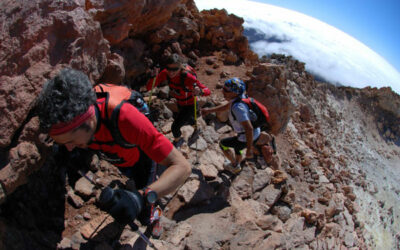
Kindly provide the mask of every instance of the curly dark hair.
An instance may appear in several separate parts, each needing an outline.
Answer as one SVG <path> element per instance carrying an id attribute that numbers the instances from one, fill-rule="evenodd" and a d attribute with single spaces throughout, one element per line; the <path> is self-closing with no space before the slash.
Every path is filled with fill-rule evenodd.
<path id="1" fill-rule="evenodd" d="M 96 100 L 96 95 L 92 88 L 92 84 L 86 74 L 77 70 L 67 68 L 62 70 L 57 76 L 46 82 L 38 98 L 36 105 L 36 109 L 40 122 L 40 127 L 43 131 L 47 131 L 51 126 L 60 122 L 66 122 L 70 121 L 75 117 L 87 111 L 90 105 L 94 104 Z"/>

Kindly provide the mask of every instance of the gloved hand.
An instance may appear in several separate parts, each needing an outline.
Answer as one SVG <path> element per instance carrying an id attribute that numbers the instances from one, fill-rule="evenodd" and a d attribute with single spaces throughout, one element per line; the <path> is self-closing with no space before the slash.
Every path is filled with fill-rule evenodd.
<path id="1" fill-rule="evenodd" d="M 134 220 L 142 210 L 144 206 L 143 198 L 137 190 L 131 191 L 120 189 L 113 190 L 111 187 L 107 187 L 102 190 L 98 202 L 100 208 L 108 213 L 118 222 L 123 225 L 128 224 L 134 221 Z"/>

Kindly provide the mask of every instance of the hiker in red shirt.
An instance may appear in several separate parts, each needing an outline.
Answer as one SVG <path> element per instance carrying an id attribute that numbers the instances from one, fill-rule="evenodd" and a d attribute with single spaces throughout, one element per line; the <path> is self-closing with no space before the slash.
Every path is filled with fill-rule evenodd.
<path id="1" fill-rule="evenodd" d="M 150 79 L 147 84 L 147 90 L 151 90 L 167 79 L 170 89 L 170 93 L 177 101 L 179 111 L 174 117 L 174 121 L 171 128 L 174 138 L 174 145 L 178 147 L 183 143 L 183 138 L 181 138 L 181 133 L 180 128 L 185 125 L 195 125 L 194 116 L 194 96 L 207 96 L 211 94 L 210 90 L 197 79 L 193 69 L 189 66 L 182 63 L 181 57 L 177 54 L 173 54 L 166 60 L 166 68 L 159 73 L 157 68 L 154 73 L 154 77 Z"/>
<path id="2" fill-rule="evenodd" d="M 55 77 L 46 83 L 38 99 L 38 110 L 41 129 L 47 130 L 56 143 L 65 146 L 70 152 L 75 148 L 87 148 L 95 150 L 105 155 L 106 159 L 119 168 L 124 174 L 133 179 L 140 194 L 144 199 L 149 190 L 161 197 L 172 192 L 182 185 L 191 172 L 191 166 L 185 158 L 170 142 L 166 137 L 159 132 L 148 119 L 131 104 L 126 102 L 121 102 L 118 119 L 111 121 L 106 119 L 104 114 L 106 110 L 105 98 L 97 98 L 90 81 L 84 73 L 70 69 L 64 69 Z M 156 182 L 150 179 L 152 168 L 156 163 L 167 167 Z M 114 122 L 119 131 L 120 136 L 129 144 L 119 144 L 110 129 L 109 122 Z"/>

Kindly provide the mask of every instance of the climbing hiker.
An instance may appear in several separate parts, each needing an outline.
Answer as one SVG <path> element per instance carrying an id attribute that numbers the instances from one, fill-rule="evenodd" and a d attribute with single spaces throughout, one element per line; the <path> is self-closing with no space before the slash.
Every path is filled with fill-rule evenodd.
<path id="1" fill-rule="evenodd" d="M 185 125 L 195 125 L 194 116 L 195 109 L 194 104 L 194 96 L 207 96 L 211 94 L 210 90 L 198 80 L 193 68 L 183 63 L 181 57 L 177 54 L 171 54 L 166 61 L 166 68 L 160 72 L 158 68 L 155 69 L 153 73 L 153 78 L 149 79 L 146 89 L 150 91 L 164 81 L 168 81 L 171 96 L 177 100 L 178 112 L 174 116 L 174 120 L 171 128 L 174 138 L 174 144 L 176 147 L 180 147 L 184 141 L 181 137 L 181 133 L 180 128 Z"/>
<path id="2" fill-rule="evenodd" d="M 181 153 L 177 150 L 165 136 L 161 134 L 145 116 L 133 105 L 116 97 L 106 96 L 97 96 L 88 77 L 82 72 L 71 69 L 63 69 L 59 74 L 46 83 L 38 99 L 37 106 L 41 129 L 45 130 L 56 143 L 65 146 L 70 152 L 75 148 L 90 149 L 101 153 L 111 163 L 120 169 L 122 173 L 126 175 L 133 180 L 140 199 L 144 200 L 143 204 L 150 204 L 149 200 L 153 202 L 158 199 L 176 190 L 187 178 L 191 172 L 191 166 Z M 157 180 L 152 179 L 151 174 L 157 164 L 164 165 L 166 169 Z M 118 208 L 122 211 L 129 211 L 126 209 Z M 147 208 L 140 211 L 149 211 Z M 112 211 L 119 211 L 117 208 Z"/>
<path id="3" fill-rule="evenodd" d="M 253 127 L 252 122 L 253 121 L 257 120 L 256 114 L 243 102 L 241 100 L 246 97 L 245 92 L 246 87 L 244 82 L 238 78 L 233 78 L 226 80 L 222 89 L 224 98 L 229 102 L 212 108 L 205 108 L 201 109 L 201 114 L 204 116 L 213 112 L 222 112 L 230 109 L 229 115 L 229 119 L 232 126 L 237 135 L 235 136 L 222 139 L 219 144 L 224 154 L 228 159 L 230 161 L 225 161 L 224 168 L 232 173 L 237 174 L 242 170 L 241 164 L 243 160 L 242 150 L 246 148 L 246 159 L 253 159 L 253 144 L 256 142 L 260 135 L 260 127 Z M 233 148 L 234 154 L 232 152 L 229 148 Z"/>

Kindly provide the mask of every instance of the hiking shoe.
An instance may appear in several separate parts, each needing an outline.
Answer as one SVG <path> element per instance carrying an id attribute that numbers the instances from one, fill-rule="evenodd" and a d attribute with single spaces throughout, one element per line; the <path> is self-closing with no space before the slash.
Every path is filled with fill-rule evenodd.
<path id="1" fill-rule="evenodd" d="M 188 141 L 188 145 L 191 145 L 196 142 L 199 137 L 200 133 L 200 131 L 197 127 L 189 138 Z"/>
<path id="2" fill-rule="evenodd" d="M 226 160 L 223 165 L 224 169 L 234 174 L 239 174 L 242 169 L 240 165 L 239 164 L 235 166 L 233 166 L 231 162 L 227 162 Z"/>
<path id="3" fill-rule="evenodd" d="M 183 138 L 180 138 L 180 139 L 176 141 L 174 140 L 173 144 L 175 147 L 176 148 L 180 148 L 184 142 L 185 142 Z"/>

